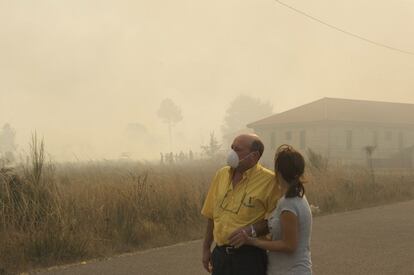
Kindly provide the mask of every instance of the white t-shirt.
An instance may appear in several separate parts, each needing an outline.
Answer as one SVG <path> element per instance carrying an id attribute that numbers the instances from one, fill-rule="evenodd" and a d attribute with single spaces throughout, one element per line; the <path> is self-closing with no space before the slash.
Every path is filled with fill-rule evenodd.
<path id="1" fill-rule="evenodd" d="M 269 230 L 272 235 L 272 240 L 280 240 L 282 237 L 280 217 L 283 211 L 289 211 L 298 217 L 298 246 L 294 253 L 276 252 L 269 251 L 268 254 L 269 263 L 268 268 L 268 275 L 279 275 L 283 274 L 306 275 L 312 274 L 312 267 L 310 247 L 312 224 L 312 215 L 306 196 L 302 198 L 299 197 L 289 198 L 282 197 L 279 201 L 276 208 L 269 218 L 268 222 Z"/>

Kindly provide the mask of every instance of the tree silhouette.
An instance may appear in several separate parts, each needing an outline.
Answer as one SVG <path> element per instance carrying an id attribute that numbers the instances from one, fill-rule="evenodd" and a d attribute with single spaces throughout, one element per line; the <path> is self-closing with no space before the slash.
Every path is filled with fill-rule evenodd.
<path id="1" fill-rule="evenodd" d="M 157 112 L 158 117 L 165 123 L 168 125 L 169 137 L 169 143 L 170 151 L 172 151 L 172 128 L 179 122 L 183 119 L 180 107 L 175 104 L 171 99 L 167 98 L 168 99 L 165 99 L 161 102 L 159 110 Z"/>
<path id="2" fill-rule="evenodd" d="M 378 146 L 369 145 L 362 148 L 365 152 L 367 157 L 368 165 L 370 172 L 373 185 L 374 183 L 375 185 L 375 177 L 373 167 L 373 163 L 372 156 L 377 147 Z"/>
<path id="3" fill-rule="evenodd" d="M 261 100 L 250 96 L 244 95 L 238 95 L 230 104 L 230 105 L 226 111 L 224 122 L 221 128 L 224 137 L 227 139 L 239 130 L 246 129 L 246 125 L 254 121 L 265 117 L 271 115 L 273 110 L 273 106 L 268 102 L 261 102 Z"/>
<path id="4" fill-rule="evenodd" d="M 214 134 L 214 132 L 213 132 L 211 133 L 210 134 L 210 140 L 208 145 L 202 146 L 201 147 L 205 155 L 206 154 L 210 159 L 214 159 L 218 154 L 221 147 L 221 143 L 220 145 Z"/>

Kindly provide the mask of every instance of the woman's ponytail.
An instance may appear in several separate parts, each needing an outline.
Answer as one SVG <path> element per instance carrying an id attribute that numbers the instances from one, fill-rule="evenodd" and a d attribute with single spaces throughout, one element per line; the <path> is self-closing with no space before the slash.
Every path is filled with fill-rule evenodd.
<path id="1" fill-rule="evenodd" d="M 278 148 L 275 157 L 275 172 L 280 174 L 283 178 L 289 185 L 288 191 L 285 195 L 286 198 L 293 197 L 303 197 L 305 193 L 305 189 L 304 187 L 302 178 L 304 173 L 305 163 L 303 156 L 298 152 L 288 145 L 283 145 Z"/>

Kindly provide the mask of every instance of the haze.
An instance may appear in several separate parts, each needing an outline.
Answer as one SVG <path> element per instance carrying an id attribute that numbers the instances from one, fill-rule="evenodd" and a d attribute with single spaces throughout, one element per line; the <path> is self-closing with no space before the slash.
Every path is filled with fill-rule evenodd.
<path id="1" fill-rule="evenodd" d="M 166 1 L 84 1 L 29 0 L 25 1 L 0 0 L 0 126 L 8 122 L 16 129 L 19 148 L 26 148 L 31 134 L 35 130 L 45 138 L 47 149 L 57 160 L 116 158 L 123 152 L 130 151 L 136 158 L 157 159 L 160 152 L 168 151 L 168 128 L 156 115 L 162 99 L 171 98 L 182 110 L 183 120 L 174 127 L 174 151 L 200 150 L 200 145 L 208 142 L 209 133 L 213 131 L 220 137 L 220 129 L 226 109 L 237 95 L 244 94 L 273 103 L 273 112 L 280 112 L 323 97 L 332 97 L 414 103 L 414 55 L 405 54 L 370 44 L 322 25 L 292 11 L 271 0 L 253 1 L 192 1 L 188 0 Z M 302 1 L 286 0 L 286 3 L 311 14 L 327 22 L 375 41 L 408 51 L 414 52 L 414 2 L 406 0 L 387 1 L 383 0 L 349 1 L 330 0 Z M 148 129 L 148 139 L 135 143 L 125 139 L 125 128 L 132 123 L 140 123 Z"/>

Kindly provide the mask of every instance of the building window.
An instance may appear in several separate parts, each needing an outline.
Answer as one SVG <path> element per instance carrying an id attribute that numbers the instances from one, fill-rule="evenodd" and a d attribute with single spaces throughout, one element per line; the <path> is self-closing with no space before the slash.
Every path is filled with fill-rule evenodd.
<path id="1" fill-rule="evenodd" d="M 400 150 L 403 149 L 404 145 L 404 139 L 403 132 L 399 132 L 398 139 L 398 146 Z"/>
<path id="2" fill-rule="evenodd" d="M 276 143 L 276 137 L 275 132 L 272 132 L 270 137 L 270 141 L 271 149 L 275 149 Z"/>
<path id="3" fill-rule="evenodd" d="M 386 131 L 385 134 L 385 140 L 387 141 L 391 141 L 392 139 L 392 132 L 390 131 Z"/>
<path id="4" fill-rule="evenodd" d="M 305 149 L 306 147 L 306 131 L 302 130 L 300 133 L 300 147 L 301 149 Z"/>
<path id="5" fill-rule="evenodd" d="M 351 150 L 352 148 L 353 135 L 352 130 L 347 130 L 346 133 L 346 148 L 347 150 Z"/>
<path id="6" fill-rule="evenodd" d="M 292 132 L 291 131 L 287 131 L 285 134 L 285 139 L 287 140 L 291 140 L 292 138 Z"/>

